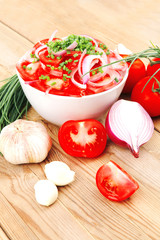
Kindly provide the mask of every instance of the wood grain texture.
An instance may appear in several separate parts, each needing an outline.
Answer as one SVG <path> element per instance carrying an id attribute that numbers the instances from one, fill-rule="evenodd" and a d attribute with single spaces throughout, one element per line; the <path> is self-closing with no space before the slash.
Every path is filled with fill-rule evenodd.
<path id="1" fill-rule="evenodd" d="M 128 149 L 118 147 L 108 139 L 106 150 L 100 157 L 93 159 L 74 158 L 66 154 L 61 148 L 58 141 L 58 127 L 41 118 L 32 107 L 27 114 L 29 120 L 42 122 L 52 138 L 53 146 L 46 160 L 39 164 L 13 165 L 7 162 L 4 158 L 0 156 L 0 239 L 5 240 L 124 240 L 160 240 L 160 173 L 160 117 L 153 119 L 155 128 L 154 133 L 150 141 L 143 145 L 140 149 L 140 155 L 138 159 L 134 158 Z M 158 45 L 160 37 L 160 9 L 160 0 L 119 0 L 112 1 L 104 0 L 40 0 L 28 0 L 24 1 L 18 0 L 0 0 L 1 5 L 0 18 L 0 80 L 10 76 L 15 73 L 15 65 L 19 58 L 36 42 L 51 35 L 54 30 L 58 29 L 58 36 L 65 36 L 72 33 L 79 34 L 87 34 L 102 40 L 112 49 L 120 42 L 124 44 L 134 52 L 142 50 L 148 47 L 151 41 Z M 95 183 L 95 176 L 99 166 L 111 160 L 115 161 L 138 181 L 140 188 L 130 199 L 119 203 L 109 201 L 100 194 Z M 49 208 L 38 205 L 34 195 L 34 184 L 40 179 L 45 179 L 44 169 L 45 164 L 55 160 L 62 161 L 68 164 L 72 170 L 76 172 L 76 178 L 73 183 L 65 187 L 59 187 L 59 193 L 58 200 Z"/>

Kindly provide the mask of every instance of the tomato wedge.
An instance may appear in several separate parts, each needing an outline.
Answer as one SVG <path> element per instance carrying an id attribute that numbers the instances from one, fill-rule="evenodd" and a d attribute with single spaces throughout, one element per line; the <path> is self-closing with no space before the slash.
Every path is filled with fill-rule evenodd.
<path id="1" fill-rule="evenodd" d="M 88 120 L 77 121 L 73 121 L 73 120 L 65 122 L 60 128 L 58 134 L 59 142 L 63 150 L 68 154 L 72 156 L 79 157 L 86 157 L 91 158 L 99 156 L 104 150 L 106 146 L 107 138 L 106 131 L 104 127 L 99 121 L 92 119 L 86 119 Z"/>
<path id="2" fill-rule="evenodd" d="M 139 187 L 138 183 L 123 169 L 117 164 L 115 162 L 111 161 L 106 164 L 102 165 L 97 172 L 96 177 L 96 183 L 99 190 L 107 199 L 114 201 L 121 201 L 126 199 L 130 197 Z"/>

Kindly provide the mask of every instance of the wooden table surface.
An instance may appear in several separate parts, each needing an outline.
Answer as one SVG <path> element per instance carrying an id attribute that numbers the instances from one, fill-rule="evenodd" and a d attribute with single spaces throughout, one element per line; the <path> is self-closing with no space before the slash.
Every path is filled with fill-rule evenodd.
<path id="1" fill-rule="evenodd" d="M 44 120 L 31 108 L 28 115 L 31 120 L 43 122 L 51 135 L 53 142 L 53 146 L 46 160 L 40 164 L 13 165 L 7 162 L 4 158 L 0 156 L 0 239 L 5 240 L 108 240 L 160 240 L 160 121 L 159 117 L 153 119 L 155 127 L 151 140 L 140 148 L 140 155 L 137 159 L 133 157 L 128 149 L 118 147 L 109 140 L 105 152 L 96 159 L 82 159 L 69 156 L 60 147 L 57 136 L 58 127 Z M 58 36 L 62 37 L 71 34 L 87 34 L 102 40 L 110 49 L 114 49 L 117 43 L 122 43 L 134 52 L 144 50 L 150 45 L 150 41 L 159 45 L 160 33 L 160 0 L 153 0 L 67 0 L 24 0 L 0 0 L 0 79 L 12 76 L 15 72 L 15 65 L 18 60 L 34 43 L 51 35 L 54 30 L 58 29 Z M 140 187 L 136 193 L 129 199 L 123 202 L 112 202 L 103 197 L 98 190 L 95 183 L 95 176 L 98 168 L 110 160 L 115 161 L 137 180 Z M 44 170 L 45 164 L 54 160 L 59 160 L 68 164 L 76 173 L 76 178 L 73 183 L 65 187 L 59 187 L 59 198 L 51 207 L 43 207 L 36 202 L 34 194 L 34 184 L 40 179 L 45 179 Z"/>

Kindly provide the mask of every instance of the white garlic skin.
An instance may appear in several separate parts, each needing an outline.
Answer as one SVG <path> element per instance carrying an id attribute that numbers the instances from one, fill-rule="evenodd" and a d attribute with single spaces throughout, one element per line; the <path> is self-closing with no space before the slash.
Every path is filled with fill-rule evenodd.
<path id="1" fill-rule="evenodd" d="M 0 151 L 3 155 L 5 159 L 9 162 L 13 164 L 36 163 L 41 162 L 47 157 L 48 153 L 51 148 L 52 144 L 52 140 L 43 124 L 37 122 L 24 120 L 23 119 L 19 119 L 3 128 L 0 135 Z"/>
<path id="2" fill-rule="evenodd" d="M 37 202 L 41 205 L 45 206 L 49 206 L 55 202 L 57 200 L 58 196 L 58 190 L 55 184 L 52 182 L 48 180 L 39 180 L 35 185 L 34 187 L 35 191 L 35 197 Z"/>
<path id="3" fill-rule="evenodd" d="M 68 165 L 60 161 L 54 161 L 45 165 L 45 173 L 48 180 L 52 181 L 55 185 L 60 186 L 64 186 L 74 181 L 75 179 L 75 172 L 71 170 L 70 169 Z"/>

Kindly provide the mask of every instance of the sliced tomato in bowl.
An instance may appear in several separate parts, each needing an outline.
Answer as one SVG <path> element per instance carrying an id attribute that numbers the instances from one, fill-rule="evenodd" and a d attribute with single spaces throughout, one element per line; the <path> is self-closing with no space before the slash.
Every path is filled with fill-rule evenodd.
<path id="1" fill-rule="evenodd" d="M 104 196 L 108 199 L 114 201 L 121 201 L 126 199 L 130 197 L 139 187 L 138 183 L 123 169 L 117 164 L 115 162 L 111 161 L 106 164 L 102 165 L 97 172 L 96 177 L 96 183 L 99 190 L 102 194 Z"/>
<path id="2" fill-rule="evenodd" d="M 37 80 L 42 73 L 43 75 L 43 70 L 41 66 L 40 62 L 31 63 L 30 61 L 24 60 L 25 61 L 21 61 L 17 63 L 16 67 L 18 71 L 22 78 L 26 81 L 30 81 Z"/>
<path id="3" fill-rule="evenodd" d="M 40 51 L 39 54 L 39 58 L 42 63 L 46 65 L 53 65 L 57 67 L 58 67 L 61 62 L 62 62 L 63 58 L 64 57 L 58 57 L 58 58 L 54 56 L 53 56 L 47 52 L 49 51 L 45 49 L 45 50 Z"/>
<path id="4" fill-rule="evenodd" d="M 60 127 L 58 135 L 59 142 L 63 150 L 68 154 L 72 156 L 79 157 L 84 157 L 93 158 L 99 156 L 104 150 L 106 146 L 107 138 L 106 130 L 102 124 L 98 121 L 93 119 L 86 119 L 88 120 L 75 121 L 71 120 L 66 122 Z"/>

